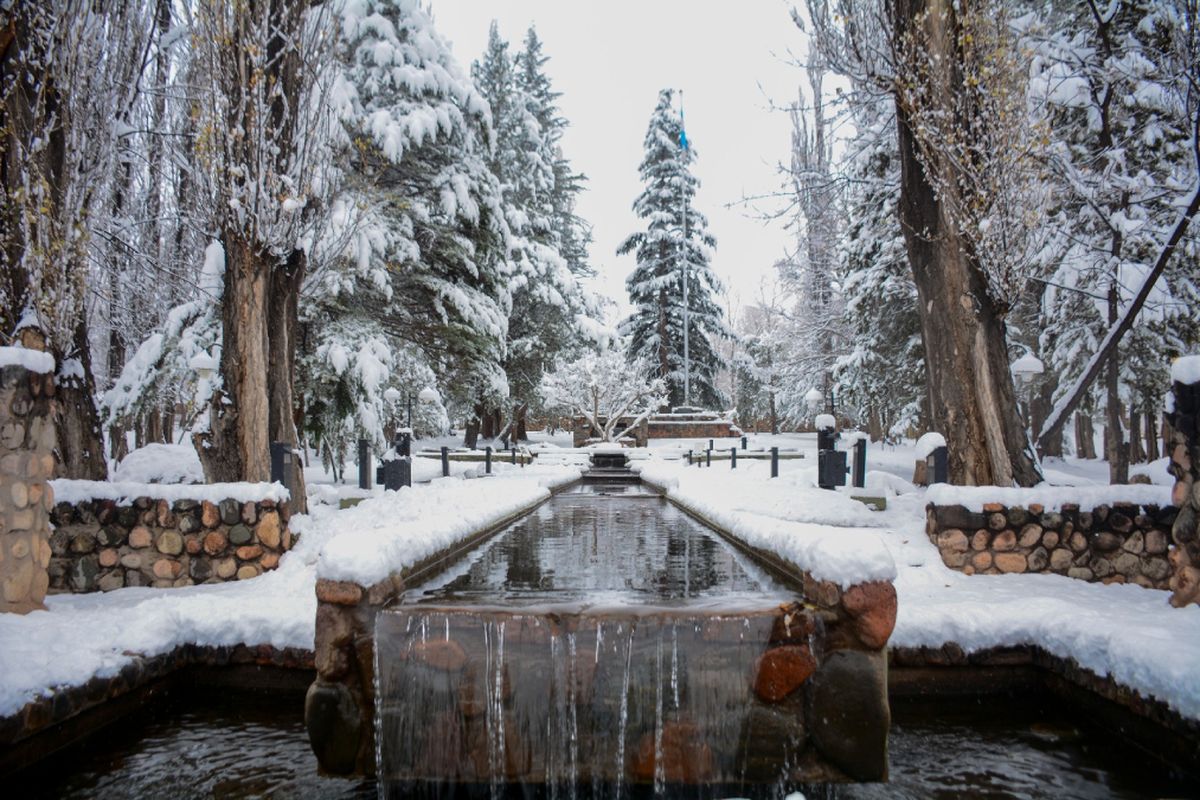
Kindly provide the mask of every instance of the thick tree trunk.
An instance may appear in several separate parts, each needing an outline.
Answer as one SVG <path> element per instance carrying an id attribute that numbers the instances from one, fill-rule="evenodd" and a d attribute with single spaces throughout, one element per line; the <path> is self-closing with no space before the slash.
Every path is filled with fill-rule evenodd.
<path id="1" fill-rule="evenodd" d="M 477 415 L 469 419 L 466 425 L 464 439 L 464 446 L 469 449 L 474 450 L 477 446 L 480 434 L 480 420 Z"/>
<path id="2" fill-rule="evenodd" d="M 908 256 L 918 291 L 927 380 L 934 428 L 947 438 L 951 483 L 970 485 L 1033 485 L 1041 480 L 1019 416 L 1008 362 L 1006 326 L 1001 312 L 989 294 L 986 277 L 968 252 L 967 243 L 951 223 L 950 215 L 934 191 L 921 160 L 906 109 L 897 102 L 898 139 L 901 163 L 900 215 Z M 892 7 L 896 36 L 908 36 L 919 19 L 932 28 L 921 34 L 921 41 L 928 41 L 943 69 L 955 70 L 955 30 L 936 29 L 938 19 L 955 19 L 952 10 L 939 8 L 939 13 L 925 13 L 945 0 L 895 0 Z M 954 166 L 948 160 L 936 168 L 951 171 Z"/>
<path id="3" fill-rule="evenodd" d="M 1045 378 L 1040 384 L 1039 389 L 1031 404 L 1032 431 L 1040 431 L 1053 406 L 1053 395 L 1057 385 L 1055 381 Z M 1063 457 L 1063 439 L 1061 431 L 1044 442 L 1041 452 L 1042 457 Z"/>
<path id="4" fill-rule="evenodd" d="M 528 403 L 521 403 L 514 408 L 514 441 L 528 441 L 527 419 L 528 411 Z"/>
<path id="5" fill-rule="evenodd" d="M 95 402 L 95 385 L 92 370 L 86 316 L 76 326 L 72 350 L 65 355 L 55 353 L 59 363 L 57 439 L 58 447 L 57 471 L 60 477 L 90 480 L 106 480 L 108 475 L 99 415 Z"/>
<path id="6" fill-rule="evenodd" d="M 267 292 L 269 287 L 270 263 L 236 232 L 227 231 L 223 238 L 226 258 L 224 296 L 222 302 L 222 323 L 223 341 L 220 368 L 223 384 L 221 390 L 215 393 L 210 407 L 209 433 L 196 435 L 196 445 L 208 482 L 265 481 L 270 479 L 269 436 Z"/>
<path id="7" fill-rule="evenodd" d="M 1130 411 L 1129 427 L 1130 437 L 1128 452 L 1130 464 L 1134 464 L 1141 463 L 1146 460 L 1145 455 L 1145 451 L 1142 444 L 1142 418 L 1140 413 L 1136 408 L 1131 406 Z"/>

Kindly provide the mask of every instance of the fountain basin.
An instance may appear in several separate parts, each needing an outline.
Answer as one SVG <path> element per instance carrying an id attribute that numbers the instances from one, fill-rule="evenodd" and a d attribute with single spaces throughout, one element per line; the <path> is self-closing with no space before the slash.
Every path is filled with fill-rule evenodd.
<path id="1" fill-rule="evenodd" d="M 466 554 L 368 587 L 319 580 L 315 662 L 319 676 L 307 694 L 306 723 L 319 764 L 327 773 L 376 775 L 386 794 L 454 796 L 501 785 L 549 791 L 588 787 L 605 794 L 684 786 L 753 790 L 811 782 L 883 780 L 887 770 L 886 640 L 895 618 L 895 595 L 890 583 L 876 581 L 842 588 L 727 540 L 662 499 L 573 492 L 556 498 Z"/>

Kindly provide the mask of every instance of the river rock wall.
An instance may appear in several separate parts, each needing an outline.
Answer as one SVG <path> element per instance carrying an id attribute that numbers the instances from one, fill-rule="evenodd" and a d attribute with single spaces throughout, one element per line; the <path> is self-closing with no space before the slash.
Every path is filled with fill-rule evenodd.
<path id="1" fill-rule="evenodd" d="M 184 499 L 172 500 L 141 497 L 128 501 L 90 499 L 56 504 L 50 517 L 55 529 L 50 537 L 49 584 L 51 593 L 80 593 L 107 591 L 127 586 L 176 587 L 250 579 L 275 568 L 295 540 L 288 526 L 290 516 L 289 503 L 268 499 L 244 502 L 228 498 L 219 502 Z"/>
<path id="2" fill-rule="evenodd" d="M 966 574 L 1053 573 L 1087 581 L 1110 583 L 1134 583 L 1150 588 L 1167 589 L 1171 570 L 1168 558 L 1172 524 L 1177 514 L 1176 508 L 1126 504 L 1098 505 L 1085 511 L 1075 504 L 1063 504 L 1057 512 L 1032 503 L 1026 507 L 989 503 L 976 513 L 961 505 L 927 506 L 927 534 L 938 549 L 945 565 Z"/>

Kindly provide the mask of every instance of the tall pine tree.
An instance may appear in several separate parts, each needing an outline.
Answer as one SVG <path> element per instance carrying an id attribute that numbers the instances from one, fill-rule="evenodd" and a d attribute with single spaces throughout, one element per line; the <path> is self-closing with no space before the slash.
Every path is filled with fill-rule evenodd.
<path id="1" fill-rule="evenodd" d="M 698 155 L 683 134 L 683 120 L 673 107 L 674 91 L 662 90 L 651 118 L 644 142 L 645 154 L 639 172 L 646 187 L 632 206 L 639 218 L 647 221 L 646 230 L 632 234 L 619 247 L 618 254 L 634 253 L 638 264 L 625 283 L 635 312 L 621 324 L 621 333 L 630 337 L 631 357 L 648 359 L 667 383 L 671 406 L 685 403 L 684 314 L 683 273 L 686 259 L 690 388 L 690 403 L 719 408 L 725 401 L 715 381 L 723 363 L 716 340 L 730 334 L 721 308 L 714 299 L 721 291 L 721 283 L 710 267 L 710 253 L 717 243 L 707 230 L 707 218 L 695 209 L 694 197 L 699 181 L 688 168 Z"/>
<path id="2" fill-rule="evenodd" d="M 536 402 L 542 375 L 550 364 L 575 356 L 581 340 L 578 319 L 589 312 L 589 303 L 574 271 L 586 265 L 574 248 L 573 225 L 564 223 L 561 208 L 572 208 L 581 185 L 560 152 L 559 139 L 567 124 L 555 105 L 557 97 L 543 68 L 549 59 L 542 54 L 540 41 L 531 27 L 522 50 L 513 60 L 493 21 L 486 53 L 472 68 L 474 80 L 490 106 L 496 138 L 491 165 L 500 185 L 509 229 L 508 256 L 512 266 L 511 288 L 513 299 L 504 365 L 511 393 L 515 437 L 523 439 L 526 411 Z M 485 434 L 499 432 L 489 430 L 489 409 L 483 409 Z"/>

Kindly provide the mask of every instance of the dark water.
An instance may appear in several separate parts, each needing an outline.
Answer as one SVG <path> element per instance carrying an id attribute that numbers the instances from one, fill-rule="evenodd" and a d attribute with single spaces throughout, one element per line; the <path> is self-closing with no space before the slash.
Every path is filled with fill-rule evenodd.
<path id="1" fill-rule="evenodd" d="M 1021 800 L 1071 798 L 1200 798 L 1200 783 L 1166 776 L 1163 766 L 1105 731 L 1092 728 L 1054 708 L 992 699 L 980 702 L 894 705 L 891 738 L 891 784 L 808 791 L 809 800 L 827 796 L 856 800 L 883 798 L 984 798 Z M 266 703 L 234 698 L 182 708 L 163 708 L 146 718 L 119 724 L 88 745 L 55 759 L 17 785 L 5 782 L 4 798 L 170 798 L 375 798 L 374 784 L 318 777 L 302 723 L 302 698 Z"/>
<path id="2" fill-rule="evenodd" d="M 592 608 L 624 609 L 637 606 L 719 606 L 761 608 L 796 599 L 714 533 L 661 498 L 649 494 L 637 484 L 585 485 L 578 491 L 560 495 L 471 553 L 463 562 L 404 595 L 403 604 L 419 603 L 533 607 L 550 604 Z"/>

